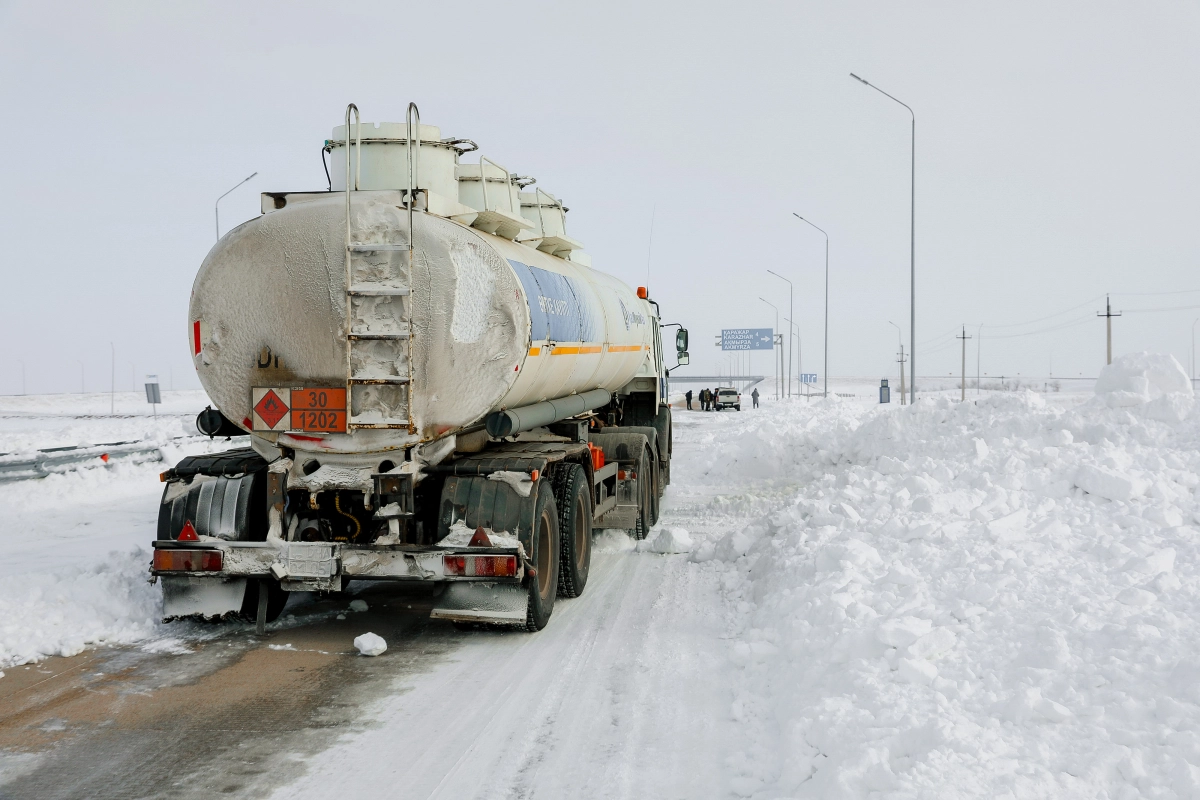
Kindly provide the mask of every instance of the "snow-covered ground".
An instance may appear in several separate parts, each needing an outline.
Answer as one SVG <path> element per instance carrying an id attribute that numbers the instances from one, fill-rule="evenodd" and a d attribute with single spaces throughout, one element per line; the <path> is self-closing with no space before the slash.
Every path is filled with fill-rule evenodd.
<path id="1" fill-rule="evenodd" d="M 661 525 L 642 548 L 611 532 L 599 534 L 594 578 L 583 598 L 560 602 L 548 629 L 536 635 L 467 633 L 449 661 L 418 677 L 398 678 L 391 694 L 362 710 L 363 725 L 279 790 L 279 796 L 325 796 L 332 791 L 403 796 L 879 798 L 954 797 L 1200 797 L 1200 419 L 1181 369 L 1167 360 L 1128 356 L 1085 391 L 986 392 L 961 404 L 951 383 L 909 407 L 874 403 L 874 381 L 839 381 L 855 397 L 774 402 L 738 413 L 677 413 L 674 468 Z M 152 535 L 158 488 L 155 465 L 130 465 L 0 488 L 0 536 L 19 547 L 0 584 L 0 657 L 9 663 L 100 642 L 161 638 L 155 591 L 144 583 L 146 552 L 104 556 L 105 549 L 143 547 Z"/>
<path id="2" fill-rule="evenodd" d="M 168 392 L 155 417 L 143 394 L 116 394 L 116 416 L 110 416 L 110 395 L 0 396 L 0 452 L 22 453 L 37 449 L 123 441 L 143 441 L 159 447 L 164 461 L 106 466 L 97 459 L 95 465 L 41 479 L 0 484 L 0 539 L 5 557 L 0 560 L 0 669 L 50 655 L 72 655 L 93 644 L 142 642 L 172 636 L 172 630 L 160 624 L 159 592 L 146 581 L 162 486 L 157 474 L 186 454 L 228 448 L 228 441 L 197 439 L 194 424 L 195 414 L 207 403 L 203 392 Z"/>

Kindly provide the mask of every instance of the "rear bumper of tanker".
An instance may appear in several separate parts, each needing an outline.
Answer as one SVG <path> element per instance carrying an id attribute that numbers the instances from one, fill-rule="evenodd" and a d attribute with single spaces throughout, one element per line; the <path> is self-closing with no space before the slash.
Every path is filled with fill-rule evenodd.
<path id="1" fill-rule="evenodd" d="M 467 621 L 524 623 L 526 590 L 522 585 L 528 571 L 522 554 L 515 547 L 351 546 L 338 543 L 276 542 L 232 542 L 155 540 L 151 574 L 163 584 L 163 619 L 218 618 L 239 612 L 249 581 L 276 580 L 286 591 L 340 591 L 347 580 L 361 580 L 440 584 L 447 589 L 431 617 Z"/>

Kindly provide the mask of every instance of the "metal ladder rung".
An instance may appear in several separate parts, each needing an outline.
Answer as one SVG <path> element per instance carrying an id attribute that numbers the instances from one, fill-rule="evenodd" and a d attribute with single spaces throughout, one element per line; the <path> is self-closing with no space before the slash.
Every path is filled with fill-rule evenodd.
<path id="1" fill-rule="evenodd" d="M 398 332 L 394 333 L 354 333 L 348 334 L 348 338 L 353 341 L 360 340 L 395 340 L 406 339 L 411 336 L 411 332 Z"/>
<path id="2" fill-rule="evenodd" d="M 369 385 L 401 385 L 410 383 L 410 378 L 401 376 L 373 377 L 356 377 L 352 376 L 347 381 L 352 384 Z"/>
<path id="3" fill-rule="evenodd" d="M 346 293 L 351 296 L 372 297 L 397 296 L 408 296 L 410 293 L 410 289 L 406 287 L 380 287 L 354 286 Z"/>
<path id="4" fill-rule="evenodd" d="M 401 243 L 397 244 L 387 243 L 373 244 L 358 243 L 348 245 L 347 249 L 351 252 L 368 252 L 401 251 L 408 252 L 411 248 L 408 243 Z"/>

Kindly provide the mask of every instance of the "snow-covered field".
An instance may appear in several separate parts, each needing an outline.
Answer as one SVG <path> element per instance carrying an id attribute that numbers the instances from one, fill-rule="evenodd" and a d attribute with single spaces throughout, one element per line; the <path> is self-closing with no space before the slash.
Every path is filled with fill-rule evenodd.
<path id="1" fill-rule="evenodd" d="M 909 406 L 876 404 L 868 382 L 850 399 L 774 401 L 737 413 L 678 412 L 673 476 L 660 529 L 639 549 L 611 531 L 599 535 L 596 577 L 583 598 L 559 604 L 549 629 L 533 636 L 466 635 L 453 663 L 422 677 L 398 679 L 393 693 L 363 711 L 364 724 L 278 796 L 325 796 L 334 789 L 371 796 L 385 790 L 405 796 L 743 796 L 767 798 L 1066 797 L 1200 797 L 1200 418 L 1182 370 L 1168 360 L 1134 356 L 1121 360 L 1086 392 L 989 392 L 960 404 L 950 386 Z M 0 664 L 103 642 L 162 640 L 155 590 L 145 584 L 146 543 L 153 535 L 158 465 L 88 471 L 0 488 L 0 536 L 18 555 L 4 562 L 0 596 Z M 446 692 L 470 695 L 454 717 Z"/>

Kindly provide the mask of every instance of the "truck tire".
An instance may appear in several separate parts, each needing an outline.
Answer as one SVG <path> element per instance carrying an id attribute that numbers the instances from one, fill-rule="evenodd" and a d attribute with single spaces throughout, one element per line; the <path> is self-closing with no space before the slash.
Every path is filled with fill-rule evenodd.
<path id="1" fill-rule="evenodd" d="M 638 506 L 638 513 L 635 525 L 634 534 L 635 539 L 640 540 L 645 539 L 654 522 L 654 495 L 655 491 L 651 458 L 648 449 L 643 449 L 638 465 L 637 476 L 639 501 Z"/>
<path id="2" fill-rule="evenodd" d="M 667 485 L 671 483 L 671 461 L 673 449 L 673 431 L 671 409 L 669 405 L 661 405 L 654 422 L 660 447 L 660 466 L 659 497 L 663 494 Z M 665 449 L 661 447 L 664 442 L 666 443 Z M 665 459 L 662 457 L 665 450 Z"/>
<path id="3" fill-rule="evenodd" d="M 558 588 L 558 597 L 577 597 L 581 595 L 586 584 L 590 567 L 592 524 L 592 503 L 585 470 L 579 464 L 565 464 L 555 475 L 555 496 L 558 509 L 558 522 L 561 541 Z"/>
<path id="4" fill-rule="evenodd" d="M 662 482 L 662 472 L 659 461 L 651 452 L 648 458 L 648 464 L 651 476 L 651 490 L 649 523 L 651 527 L 657 524 L 660 518 L 660 499 L 663 493 Z"/>
<path id="5" fill-rule="evenodd" d="M 558 523 L 558 515 L 549 481 L 540 478 L 533 490 L 538 492 L 532 524 L 531 551 L 527 556 L 536 569 L 536 575 L 527 577 L 529 597 L 527 608 L 526 628 L 530 631 L 542 630 L 550 619 L 558 587 L 560 545 Z"/>

